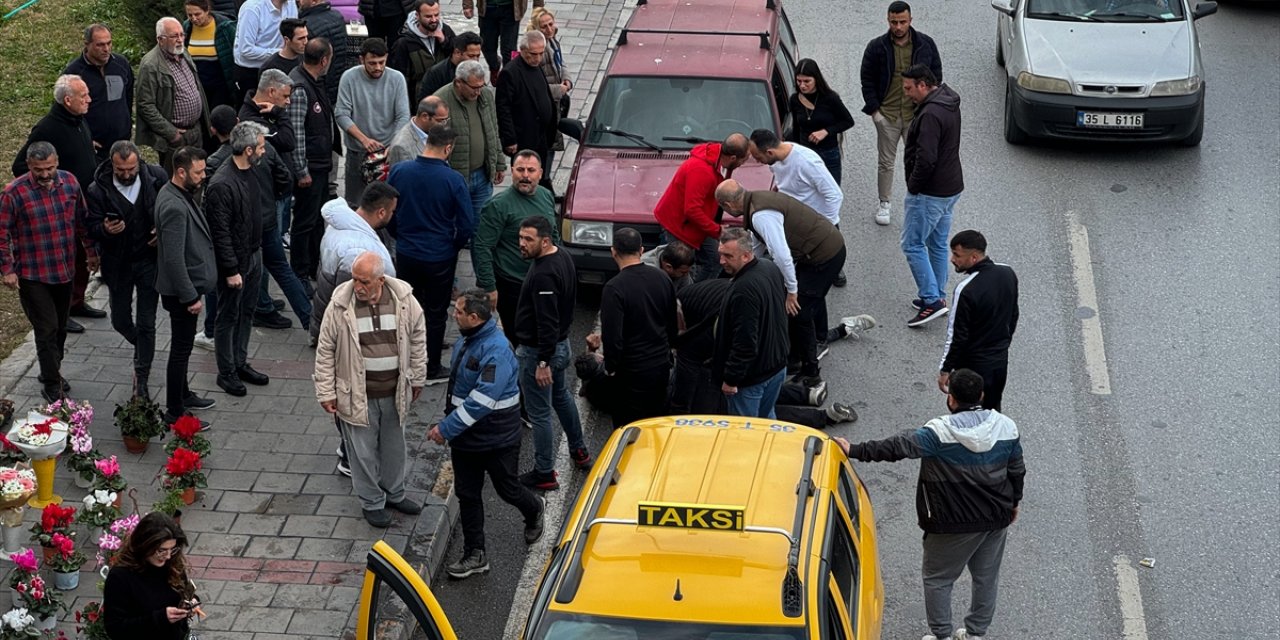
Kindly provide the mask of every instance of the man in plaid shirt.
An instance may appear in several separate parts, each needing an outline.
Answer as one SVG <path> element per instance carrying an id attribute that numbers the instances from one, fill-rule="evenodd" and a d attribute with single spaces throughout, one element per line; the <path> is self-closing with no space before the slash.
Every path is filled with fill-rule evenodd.
<path id="1" fill-rule="evenodd" d="M 34 330 L 43 396 L 50 403 L 70 391 L 68 383 L 61 377 L 60 366 L 64 351 L 77 241 L 83 246 L 90 271 L 97 271 L 99 259 L 84 226 L 86 204 L 80 185 L 74 176 L 58 169 L 58 157 L 52 144 L 40 140 L 29 145 L 26 156 L 29 171 L 15 179 L 0 194 L 0 272 L 5 286 L 18 290 L 23 310 Z"/>

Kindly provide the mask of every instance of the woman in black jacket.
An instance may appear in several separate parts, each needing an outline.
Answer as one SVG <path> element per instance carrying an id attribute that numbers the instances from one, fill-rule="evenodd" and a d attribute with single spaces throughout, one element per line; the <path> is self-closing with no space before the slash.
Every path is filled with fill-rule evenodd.
<path id="1" fill-rule="evenodd" d="M 159 512 L 146 515 L 124 542 L 119 554 L 106 579 L 103 597 L 103 616 L 108 635 L 114 640 L 132 640 L 144 638 L 151 640 L 184 640 L 189 632 L 188 620 L 198 602 L 194 592 L 194 586 L 188 578 L 183 552 L 188 540 L 180 527 L 167 515 Z"/>
<path id="2" fill-rule="evenodd" d="M 793 116 L 793 125 L 788 141 L 800 144 L 814 150 L 821 157 L 837 184 L 841 182 L 842 175 L 839 135 L 854 126 L 854 119 L 838 94 L 829 87 L 816 62 L 811 59 L 801 59 L 796 67 L 797 93 L 790 98 L 790 110 Z"/>

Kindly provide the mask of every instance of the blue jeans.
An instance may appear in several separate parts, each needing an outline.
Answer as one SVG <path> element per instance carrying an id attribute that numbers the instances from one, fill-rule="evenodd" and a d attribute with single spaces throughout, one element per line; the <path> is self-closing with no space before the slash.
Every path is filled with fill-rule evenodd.
<path id="1" fill-rule="evenodd" d="M 264 230 L 262 236 L 262 260 L 264 275 L 261 279 L 256 312 L 265 314 L 275 311 L 269 292 L 269 279 L 264 276 L 268 273 L 276 281 L 290 306 L 299 319 L 300 326 L 308 328 L 312 310 L 310 299 L 301 282 L 292 269 L 286 256 L 281 239 L 280 226 L 270 230 Z"/>
<path id="2" fill-rule="evenodd" d="M 518 347 L 516 353 L 519 363 L 520 385 L 527 414 L 533 425 L 535 450 L 534 470 L 540 473 L 549 473 L 553 471 L 557 436 L 551 426 L 551 411 L 554 407 L 571 449 L 585 449 L 582 429 L 577 407 L 566 383 L 566 370 L 572 359 L 567 339 L 557 344 L 554 354 L 548 363 L 552 372 L 552 384 L 547 387 L 539 387 L 536 381 L 536 373 L 539 360 L 536 347 L 524 345 Z"/>
<path id="3" fill-rule="evenodd" d="M 468 188 L 472 199 L 473 213 L 474 219 L 478 219 L 483 208 L 490 198 L 493 192 L 493 183 L 484 167 L 471 172 L 468 181 Z"/>
<path id="4" fill-rule="evenodd" d="M 840 184 L 842 180 L 842 163 L 839 145 L 823 149 L 815 149 L 815 153 L 822 159 L 826 167 L 836 183 Z"/>
<path id="5" fill-rule="evenodd" d="M 290 228 L 291 218 L 291 212 L 294 198 L 291 193 L 277 199 L 277 228 L 281 230 L 281 235 L 288 232 Z"/>
<path id="6" fill-rule="evenodd" d="M 918 288 L 918 297 L 927 305 L 945 297 L 945 290 L 948 274 L 949 254 L 948 241 L 954 207 L 961 194 L 945 198 L 917 194 L 907 194 L 904 200 L 904 219 L 901 237 L 901 247 Z"/>
<path id="7" fill-rule="evenodd" d="M 737 393 L 727 397 L 728 411 L 730 415 L 776 419 L 774 408 L 786 375 L 785 366 L 769 379 L 764 382 L 751 386 L 739 387 Z"/>

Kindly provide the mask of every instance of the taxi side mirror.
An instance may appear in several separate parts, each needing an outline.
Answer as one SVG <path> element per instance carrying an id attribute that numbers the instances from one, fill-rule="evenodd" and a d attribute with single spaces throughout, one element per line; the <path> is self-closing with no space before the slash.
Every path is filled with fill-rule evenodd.
<path id="1" fill-rule="evenodd" d="M 1193 10 L 1193 21 L 1216 13 L 1218 9 L 1218 3 L 1213 1 L 1206 2 L 1201 2 L 1196 4 Z"/>
<path id="2" fill-rule="evenodd" d="M 1012 5 L 1010 0 L 992 0 L 991 5 L 993 9 L 1010 17 L 1014 16 L 1016 12 Z"/>

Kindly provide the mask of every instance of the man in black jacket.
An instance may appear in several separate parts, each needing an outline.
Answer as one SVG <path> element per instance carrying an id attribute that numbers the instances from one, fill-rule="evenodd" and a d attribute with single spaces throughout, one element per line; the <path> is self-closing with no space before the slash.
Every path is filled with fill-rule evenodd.
<path id="1" fill-rule="evenodd" d="M 504 152 L 509 156 L 514 156 L 517 150 L 529 149 L 538 154 L 542 165 L 545 169 L 541 185 L 552 191 L 548 154 L 556 136 L 559 111 L 541 67 L 541 61 L 546 48 L 546 37 L 538 31 L 528 31 L 521 35 L 519 42 L 519 55 L 505 66 L 496 93 L 496 107 L 499 133 Z"/>
<path id="2" fill-rule="evenodd" d="M 1007 377 L 1008 351 L 1019 317 L 1017 275 L 1010 266 L 993 262 L 986 254 L 987 240 L 976 230 L 965 230 L 955 235 L 950 242 L 951 262 L 958 273 L 969 274 L 955 288 L 947 335 L 937 384 L 944 394 L 948 391 L 950 372 L 963 367 L 981 375 L 984 382 L 982 408 L 999 410 Z"/>
<path id="3" fill-rule="evenodd" d="M 923 583 L 927 620 L 934 640 L 978 640 L 986 634 L 995 610 L 1000 566 L 1004 551 L 1007 529 L 1016 519 L 1023 494 L 1025 467 L 1017 425 L 998 411 L 981 408 L 983 379 L 971 370 L 961 369 L 952 373 L 947 405 L 949 414 L 931 420 L 922 427 L 882 440 L 851 444 L 843 438 L 835 439 L 849 457 L 865 462 L 922 459 L 916 492 L 918 523 L 923 531 Z M 972 579 L 972 601 L 962 629 L 952 628 L 951 597 L 953 584 L 967 566 Z"/>
<path id="4" fill-rule="evenodd" d="M 150 398 L 148 383 L 155 346 L 155 325 L 158 297 L 155 287 L 157 257 L 154 212 L 156 195 L 168 181 L 168 176 L 161 167 L 143 162 L 136 144 L 128 140 L 120 140 L 110 147 L 110 159 L 99 166 L 94 182 L 86 190 L 87 207 L 86 226 L 90 237 L 98 242 L 102 277 L 110 292 L 110 315 L 113 328 L 134 347 L 133 362 L 134 369 L 133 394 Z M 137 296 L 136 321 L 132 306 L 135 289 Z"/>
<path id="5" fill-rule="evenodd" d="M 643 244 L 639 232 L 631 228 L 621 228 L 614 233 L 611 251 L 620 272 L 604 286 L 600 306 L 601 339 L 604 349 L 604 364 L 619 393 L 611 414 L 614 429 L 644 418 L 663 415 L 667 397 L 667 385 L 671 369 L 671 347 L 678 333 L 675 291 L 670 277 L 657 268 L 642 263 Z"/>
<path id="6" fill-rule="evenodd" d="M 773 262 L 756 259 L 749 231 L 732 226 L 721 234 L 719 252 L 721 266 L 732 278 L 732 284 L 716 324 L 715 346 L 712 362 L 713 373 L 727 399 L 729 412 L 734 415 L 775 419 L 774 406 L 786 374 L 787 355 L 790 347 L 785 303 L 787 293 L 781 272 Z"/>
<path id="7" fill-rule="evenodd" d="M 342 154 L 341 139 L 327 85 L 327 79 L 335 54 L 330 43 L 321 37 L 309 41 L 301 65 L 290 73 L 294 88 L 287 108 L 296 139 L 295 150 L 285 156 L 295 179 L 293 190 L 294 208 L 292 219 L 290 262 L 295 273 L 302 279 L 315 279 L 319 262 L 319 249 L 324 227 L 320 211 L 326 198 L 334 153 Z"/>
<path id="8" fill-rule="evenodd" d="M 114 142 L 130 138 L 132 133 L 134 74 L 129 62 L 125 57 L 112 52 L 112 34 L 104 24 L 94 24 L 86 28 L 82 55 L 71 61 L 63 73 L 79 76 L 88 85 L 91 101 L 85 120 L 89 126 L 95 151 L 100 162 L 107 159 L 109 150 Z"/>
<path id="9" fill-rule="evenodd" d="M 242 381 L 265 386 L 269 381 L 268 376 L 253 369 L 246 360 L 252 317 L 257 302 L 262 266 L 261 252 L 263 217 L 260 199 L 261 186 L 253 170 L 266 154 L 266 127 L 254 122 L 241 122 L 232 129 L 229 142 L 232 153 L 231 161 L 219 168 L 206 189 L 205 204 L 214 245 L 218 275 L 217 289 L 218 301 L 215 335 L 218 386 L 233 396 L 244 396 L 248 392 Z"/>
<path id="10" fill-rule="evenodd" d="M 890 225 L 892 183 L 897 148 L 913 118 L 913 105 L 903 91 L 902 74 L 910 65 L 922 64 L 928 67 L 940 82 L 942 77 L 941 57 L 932 38 L 913 29 L 910 5 L 901 0 L 896 0 L 888 6 L 888 32 L 871 40 L 865 49 L 861 65 L 861 87 L 864 99 L 862 111 L 871 117 L 877 133 L 877 185 L 879 205 L 875 215 L 876 224 Z"/>
<path id="11" fill-rule="evenodd" d="M 452 48 L 448 57 L 439 61 L 427 71 L 416 85 L 409 85 L 415 92 L 415 98 L 409 104 L 417 104 L 426 97 L 433 95 L 441 88 L 453 82 L 455 78 L 457 65 L 466 60 L 480 61 L 482 57 L 482 41 L 479 35 L 473 32 L 464 32 L 452 38 Z"/>
<path id="12" fill-rule="evenodd" d="M 326 40 L 332 48 L 332 59 L 325 88 L 328 94 L 330 104 L 336 104 L 338 85 L 338 80 L 344 71 L 355 65 L 355 57 L 348 44 L 345 19 L 341 13 L 333 9 L 330 2 L 318 0 L 298 0 L 299 18 L 307 22 L 309 41 L 320 39 Z"/>
<path id="13" fill-rule="evenodd" d="M 79 76 L 63 75 L 56 80 L 54 88 L 54 102 L 49 112 L 36 123 L 13 163 L 12 171 L 15 178 L 28 172 L 27 149 L 33 142 L 44 141 L 52 144 L 57 153 L 59 169 L 73 174 L 83 191 L 93 182 L 98 162 L 93 146 L 92 136 L 85 118 L 91 103 L 90 93 L 86 83 Z M 89 271 L 83 249 L 77 242 L 75 252 L 75 266 L 69 315 L 87 318 L 106 318 L 107 312 L 88 305 L 84 298 L 89 279 Z M 72 333 L 83 333 L 84 327 L 68 317 L 66 331 Z"/>
<path id="14" fill-rule="evenodd" d="M 917 105 L 915 116 L 907 132 L 904 154 L 904 165 L 908 194 L 904 200 L 904 218 L 901 246 L 917 286 L 918 296 L 912 304 L 919 311 L 906 323 L 910 327 L 918 327 L 946 314 L 948 310 L 945 295 L 947 276 L 947 242 L 955 205 L 964 189 L 963 173 L 959 155 L 961 122 L 960 97 L 947 85 L 940 85 L 933 74 L 925 65 L 913 65 L 903 73 L 904 92 Z"/>
<path id="15" fill-rule="evenodd" d="M 416 104 L 421 100 L 414 100 L 417 88 L 421 80 L 437 63 L 450 58 L 455 34 L 454 29 L 442 21 L 439 0 L 416 0 L 413 11 L 409 12 L 400 33 L 400 37 L 391 48 L 387 65 L 399 71 L 405 76 L 410 104 Z"/>

